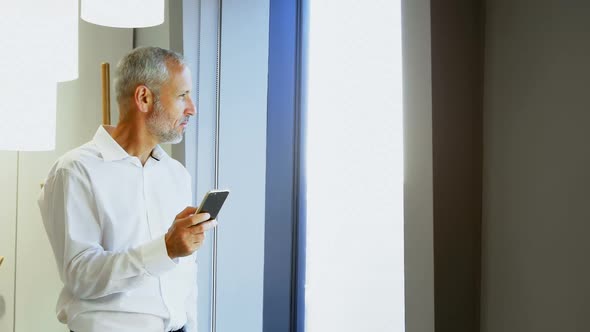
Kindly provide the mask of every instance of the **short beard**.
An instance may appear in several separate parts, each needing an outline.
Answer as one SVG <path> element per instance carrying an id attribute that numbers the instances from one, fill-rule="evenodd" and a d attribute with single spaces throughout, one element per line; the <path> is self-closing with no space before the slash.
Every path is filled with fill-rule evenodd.
<path id="1" fill-rule="evenodd" d="M 176 130 L 176 128 L 167 128 L 166 114 L 157 96 L 154 100 L 154 105 L 153 110 L 150 116 L 148 116 L 147 123 L 147 127 L 151 134 L 157 137 L 160 144 L 176 144 L 181 142 L 183 138 L 183 133 Z"/>

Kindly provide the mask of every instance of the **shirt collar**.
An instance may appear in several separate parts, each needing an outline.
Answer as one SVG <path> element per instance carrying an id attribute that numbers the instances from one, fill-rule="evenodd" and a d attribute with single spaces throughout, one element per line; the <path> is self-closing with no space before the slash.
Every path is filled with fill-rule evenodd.
<path id="1" fill-rule="evenodd" d="M 102 156 L 105 161 L 112 161 L 121 160 L 126 158 L 130 156 L 112 137 L 108 132 L 103 125 L 100 125 L 93 138 L 93 140 Z M 158 161 L 160 161 L 165 158 L 169 157 L 167 153 L 157 144 L 151 152 L 151 157 Z"/>
<path id="2" fill-rule="evenodd" d="M 152 151 L 150 156 L 158 161 L 160 161 L 170 156 L 158 145 L 156 145 Z"/>

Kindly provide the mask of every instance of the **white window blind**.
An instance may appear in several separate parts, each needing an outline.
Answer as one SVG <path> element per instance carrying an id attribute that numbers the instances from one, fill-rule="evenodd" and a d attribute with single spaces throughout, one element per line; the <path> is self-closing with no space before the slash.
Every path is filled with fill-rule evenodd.
<path id="1" fill-rule="evenodd" d="M 378 332 L 383 331 L 404 331 L 403 155 L 402 93 L 401 0 L 365 1 L 341 0 L 309 1 L 308 19 L 307 78 L 307 207 L 305 315 L 305 332 L 346 331 Z"/>

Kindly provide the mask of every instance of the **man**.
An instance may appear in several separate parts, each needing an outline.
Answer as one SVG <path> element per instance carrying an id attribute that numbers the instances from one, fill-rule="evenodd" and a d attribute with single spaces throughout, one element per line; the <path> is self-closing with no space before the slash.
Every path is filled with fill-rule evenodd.
<path id="1" fill-rule="evenodd" d="M 158 47 L 136 48 L 124 57 L 117 66 L 116 94 L 120 112 L 118 126 L 99 126 L 93 140 L 61 156 L 51 169 L 38 199 L 44 225 L 54 253 L 63 287 L 56 306 L 58 320 L 76 332 L 131 332 L 196 331 L 196 251 L 203 243 L 206 231 L 218 224 L 207 213 L 197 214 L 192 202 L 191 176 L 181 164 L 167 155 L 158 143 L 180 143 L 189 118 L 197 113 L 190 96 L 191 74 L 181 55 Z"/>

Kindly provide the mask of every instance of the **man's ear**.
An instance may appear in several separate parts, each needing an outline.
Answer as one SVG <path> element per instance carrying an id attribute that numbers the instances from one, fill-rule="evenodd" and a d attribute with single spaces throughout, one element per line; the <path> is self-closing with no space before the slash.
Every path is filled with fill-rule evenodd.
<path id="1" fill-rule="evenodd" d="M 147 86 L 143 85 L 138 85 L 135 90 L 134 97 L 134 101 L 139 111 L 141 112 L 148 113 L 149 109 L 153 102 L 153 95 L 151 91 Z"/>

